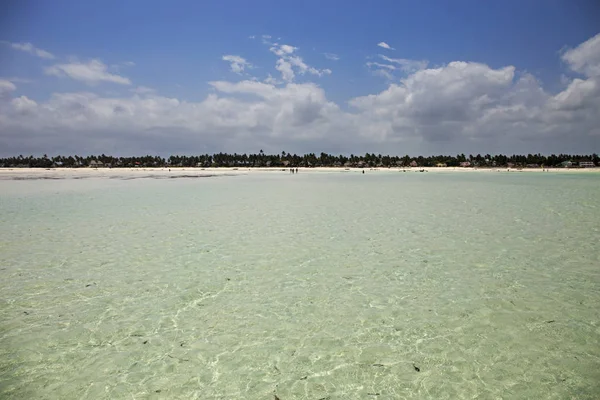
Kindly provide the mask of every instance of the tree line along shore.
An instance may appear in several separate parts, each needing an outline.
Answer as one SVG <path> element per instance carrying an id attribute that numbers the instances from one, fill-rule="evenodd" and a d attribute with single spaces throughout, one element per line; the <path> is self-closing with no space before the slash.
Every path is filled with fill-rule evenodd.
<path id="1" fill-rule="evenodd" d="M 103 154 L 99 155 L 79 156 L 78 155 L 49 157 L 45 155 L 40 157 L 24 156 L 0 158 L 0 168 L 59 168 L 106 167 L 110 168 L 159 167 L 204 167 L 208 168 L 223 167 L 341 167 L 352 168 L 423 167 L 469 167 L 548 168 L 553 167 L 580 168 L 600 166 L 599 154 L 583 155 L 557 154 L 547 155 L 536 154 L 518 155 L 492 155 L 488 154 L 444 156 L 395 156 L 367 153 L 363 155 L 333 155 L 325 153 L 311 153 L 300 155 L 283 152 L 279 154 L 265 154 L 262 150 L 256 154 L 221 153 L 192 156 L 173 155 L 166 158 L 148 155 L 144 156 L 116 157 Z"/>

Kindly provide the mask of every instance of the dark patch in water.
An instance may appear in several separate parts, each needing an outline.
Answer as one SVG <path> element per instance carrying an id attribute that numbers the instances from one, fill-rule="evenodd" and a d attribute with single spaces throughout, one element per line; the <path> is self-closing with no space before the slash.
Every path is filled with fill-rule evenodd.
<path id="1" fill-rule="evenodd" d="M 225 176 L 238 176 L 235 174 L 205 174 L 203 175 L 173 175 L 169 176 L 163 175 L 151 175 L 128 177 L 118 176 L 110 177 L 110 179 L 128 180 L 145 179 L 155 179 L 157 180 L 168 179 L 189 178 L 187 179 L 201 178 L 205 178 Z"/>
<path id="2" fill-rule="evenodd" d="M 189 359 L 179 358 L 180 357 L 175 357 L 169 354 L 167 354 L 168 357 L 174 359 L 180 360 L 181 361 L 186 362 L 190 361 Z"/>
<path id="3" fill-rule="evenodd" d="M 180 178 L 205 178 L 223 176 L 237 176 L 234 174 L 208 174 L 204 175 L 180 175 L 164 177 L 167 178 L 173 179 Z"/>
<path id="4" fill-rule="evenodd" d="M 40 176 L 12 177 L 0 177 L 0 180 L 29 181 L 30 180 L 64 180 L 68 179 L 77 180 L 95 178 L 104 178 L 120 180 L 152 179 L 167 179 L 190 178 L 204 178 L 226 176 L 238 176 L 238 174 L 214 174 L 192 175 L 187 175 L 173 175 L 169 176 L 165 175 L 155 175 L 133 176 L 107 176 L 109 177 L 101 176 L 66 176 L 62 177 L 52 176 Z"/>
<path id="5" fill-rule="evenodd" d="M 60 180 L 65 178 L 57 177 L 13 177 L 8 179 L 9 180 L 18 180 L 16 181 L 25 180 Z"/>

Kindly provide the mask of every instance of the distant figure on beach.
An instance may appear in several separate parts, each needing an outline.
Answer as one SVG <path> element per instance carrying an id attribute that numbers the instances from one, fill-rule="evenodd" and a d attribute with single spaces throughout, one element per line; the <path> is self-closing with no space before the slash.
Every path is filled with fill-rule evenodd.
<path id="1" fill-rule="evenodd" d="M 362 170 L 362 174 L 366 173 L 364 172 L 366 171 Z"/>
<path id="2" fill-rule="evenodd" d="M 295 173 L 298 173 L 298 168 L 296 168 L 295 171 Z"/>

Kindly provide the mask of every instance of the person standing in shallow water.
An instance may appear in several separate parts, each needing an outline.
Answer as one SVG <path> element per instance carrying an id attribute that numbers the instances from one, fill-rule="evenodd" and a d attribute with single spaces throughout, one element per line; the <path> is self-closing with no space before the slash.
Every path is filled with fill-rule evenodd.
<path id="1" fill-rule="evenodd" d="M 298 173 L 298 168 L 297 169 L 296 167 L 295 172 Z"/>

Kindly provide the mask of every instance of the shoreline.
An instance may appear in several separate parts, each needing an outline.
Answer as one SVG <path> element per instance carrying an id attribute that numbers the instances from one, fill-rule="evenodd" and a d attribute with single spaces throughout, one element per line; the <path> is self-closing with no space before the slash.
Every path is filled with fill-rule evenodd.
<path id="1" fill-rule="evenodd" d="M 49 179 L 88 178 L 140 177 L 184 177 L 191 174 L 198 177 L 206 176 L 247 175 L 261 173 L 289 173 L 290 168 L 280 167 L 253 167 L 249 168 L 229 167 L 206 168 L 196 167 L 176 167 L 168 168 L 164 167 L 152 168 L 86 168 L 0 168 L 0 180 L 12 180 L 44 178 Z M 525 168 L 521 169 L 509 168 L 440 167 L 384 168 L 355 168 L 333 167 L 299 167 L 297 172 L 301 174 L 312 173 L 364 173 L 399 173 L 420 172 L 447 173 L 556 173 L 564 174 L 600 173 L 600 168 Z"/>

